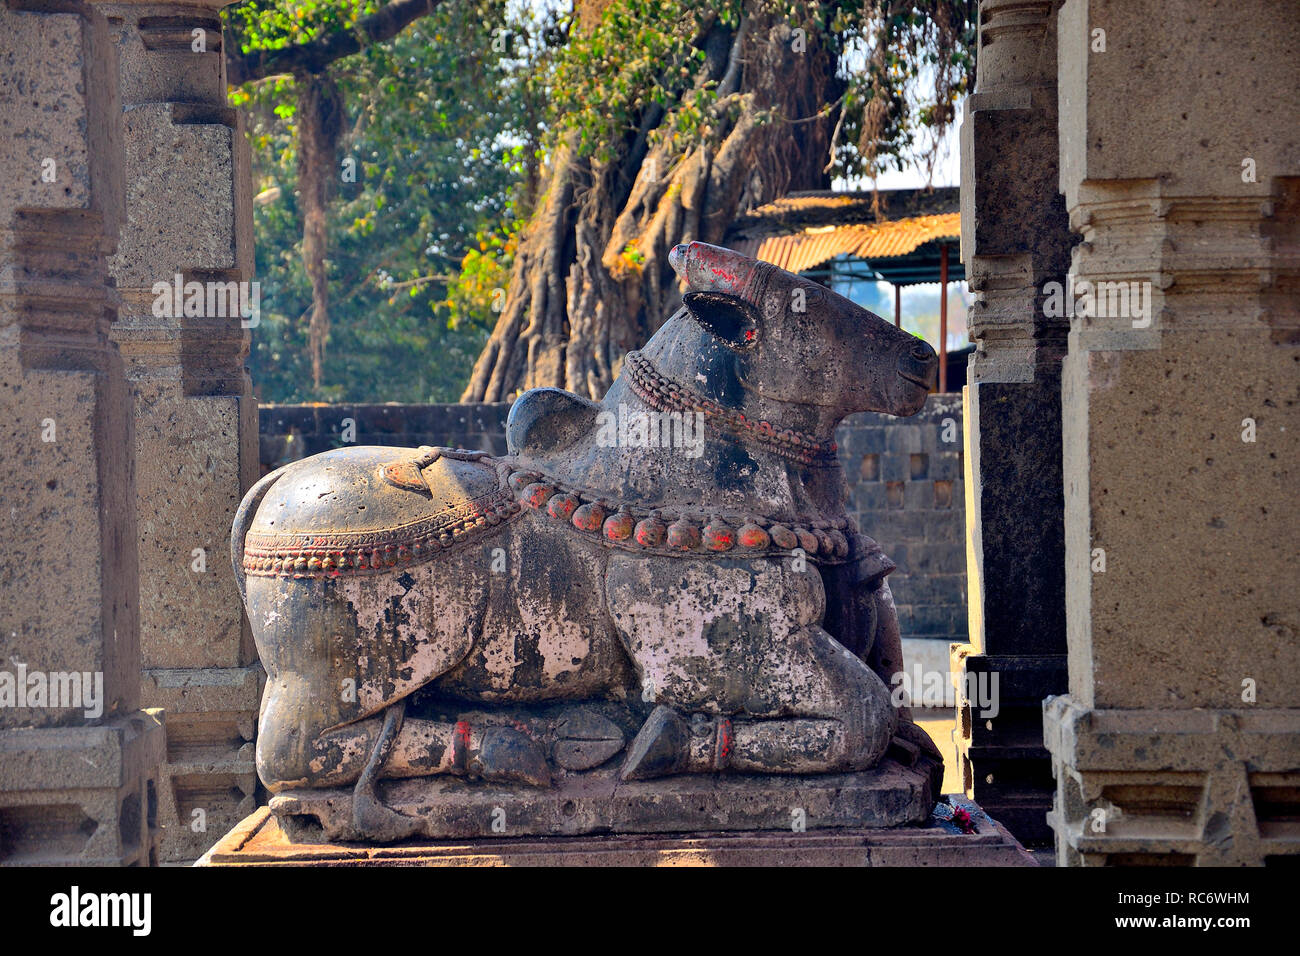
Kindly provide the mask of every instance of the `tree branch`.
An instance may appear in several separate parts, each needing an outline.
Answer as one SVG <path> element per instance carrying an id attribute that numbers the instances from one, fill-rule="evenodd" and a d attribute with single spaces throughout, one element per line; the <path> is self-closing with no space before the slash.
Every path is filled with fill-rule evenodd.
<path id="1" fill-rule="evenodd" d="M 246 54 L 239 52 L 238 45 L 230 35 L 225 38 L 227 76 L 228 84 L 236 86 L 280 74 L 318 74 L 335 60 L 358 52 L 366 45 L 385 42 L 395 36 L 414 21 L 433 12 L 442 0 L 396 0 L 375 13 L 358 21 L 352 30 L 331 33 L 307 42 L 279 49 L 256 51 Z"/>

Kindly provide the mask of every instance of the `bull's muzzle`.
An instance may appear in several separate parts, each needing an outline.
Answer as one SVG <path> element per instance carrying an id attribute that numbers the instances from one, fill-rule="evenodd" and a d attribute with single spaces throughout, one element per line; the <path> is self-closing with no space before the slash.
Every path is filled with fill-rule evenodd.
<path id="1" fill-rule="evenodd" d="M 897 370 L 900 377 L 928 390 L 933 389 L 936 383 L 938 366 L 938 358 L 933 348 L 919 339 L 899 357 Z"/>

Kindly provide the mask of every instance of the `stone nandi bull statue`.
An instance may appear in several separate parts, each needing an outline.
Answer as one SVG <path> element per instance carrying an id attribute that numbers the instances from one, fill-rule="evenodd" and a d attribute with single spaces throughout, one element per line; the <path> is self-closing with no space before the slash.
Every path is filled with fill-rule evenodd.
<path id="1" fill-rule="evenodd" d="M 685 284 L 684 305 L 641 350 L 630 355 L 601 403 L 553 388 L 530 390 L 510 410 L 506 458 L 454 449 L 345 447 L 287 465 L 259 481 L 240 505 L 231 538 L 234 565 L 267 678 L 257 741 L 257 770 L 271 792 L 352 786 L 355 833 L 388 841 L 415 833 L 419 823 L 386 807 L 374 788 L 378 779 L 450 775 L 501 785 L 549 786 L 556 771 L 581 773 L 626 750 L 617 776 L 626 782 L 682 773 L 823 774 L 870 769 L 897 735 L 931 752 L 934 745 L 891 703 L 887 680 L 902 666 L 896 614 L 885 576 L 894 566 L 844 513 L 846 486 L 832 437 L 838 421 L 857 410 L 914 415 L 934 382 L 937 357 L 928 345 L 817 284 L 728 250 L 695 242 L 673 248 L 670 261 Z M 623 702 L 641 725 L 627 748 L 615 722 L 592 713 L 533 719 L 551 702 Z M 443 716 L 416 716 L 407 705 L 420 689 Z M 502 708 L 503 719 L 480 716 L 484 706 Z"/>

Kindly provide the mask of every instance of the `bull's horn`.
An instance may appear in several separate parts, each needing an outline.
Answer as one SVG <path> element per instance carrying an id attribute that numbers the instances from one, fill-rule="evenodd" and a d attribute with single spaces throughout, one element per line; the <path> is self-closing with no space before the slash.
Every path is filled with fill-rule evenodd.
<path id="1" fill-rule="evenodd" d="M 755 304 L 753 293 L 755 282 L 762 271 L 758 261 L 732 250 L 696 241 L 676 245 L 669 253 L 669 261 L 681 279 L 687 283 L 687 292 L 718 292 L 738 297 L 751 304 Z"/>

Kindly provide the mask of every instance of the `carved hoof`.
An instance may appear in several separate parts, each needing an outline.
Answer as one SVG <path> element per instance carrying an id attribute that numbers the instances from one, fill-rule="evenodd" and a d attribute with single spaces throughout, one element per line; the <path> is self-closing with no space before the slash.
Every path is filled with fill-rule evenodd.
<path id="1" fill-rule="evenodd" d="M 353 825 L 362 840 L 383 843 L 395 842 L 414 836 L 421 828 L 421 821 L 397 812 L 383 805 L 374 792 L 368 789 L 358 789 L 353 796 Z"/>
<path id="2" fill-rule="evenodd" d="M 551 786 L 552 781 L 550 768 L 540 747 L 526 735 L 510 727 L 493 727 L 485 730 L 479 753 L 470 764 L 470 772 L 490 781 L 514 782 L 541 787 Z"/>
<path id="3" fill-rule="evenodd" d="M 575 707 L 565 712 L 556 725 L 553 752 L 554 762 L 563 769 L 573 771 L 584 771 L 600 765 L 611 759 L 624 748 L 626 738 L 619 727 L 597 712 L 580 707 Z"/>
<path id="4" fill-rule="evenodd" d="M 664 705 L 657 705 L 630 746 L 628 755 L 620 771 L 620 778 L 625 781 L 654 778 L 682 772 L 688 768 L 690 749 L 690 727 L 676 712 Z"/>

